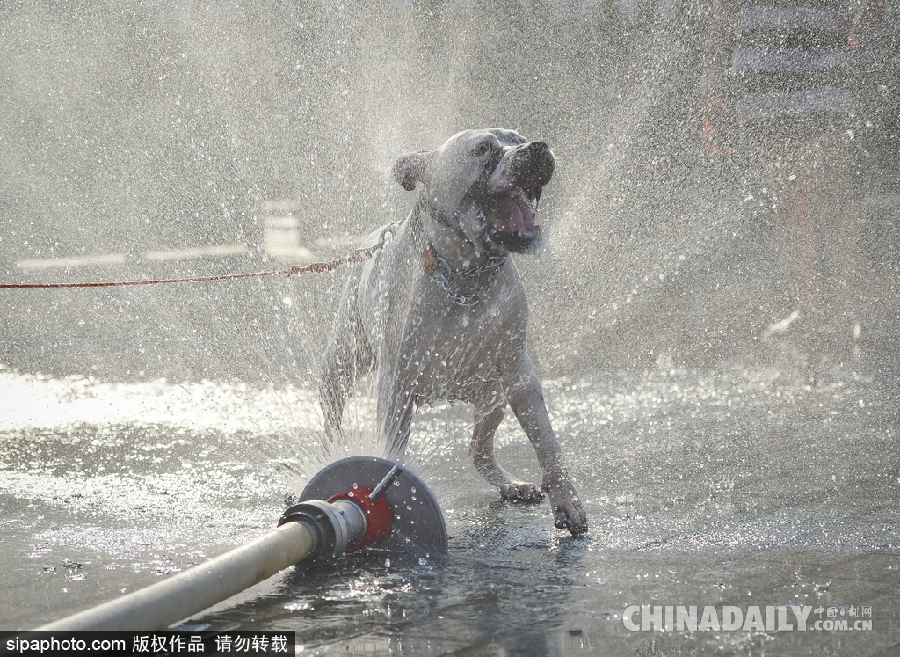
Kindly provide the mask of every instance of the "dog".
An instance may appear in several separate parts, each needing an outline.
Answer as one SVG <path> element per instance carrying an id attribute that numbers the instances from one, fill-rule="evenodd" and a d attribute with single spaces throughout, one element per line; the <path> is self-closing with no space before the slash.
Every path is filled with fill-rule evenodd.
<path id="1" fill-rule="evenodd" d="M 532 252 L 541 241 L 541 227 L 534 222 L 537 203 L 555 168 L 555 157 L 545 142 L 529 142 L 513 130 L 485 129 L 460 132 L 434 151 L 415 152 L 399 159 L 391 173 L 407 192 L 423 186 L 413 210 L 405 220 L 372 234 L 372 257 L 355 266 L 345 287 L 323 363 L 319 393 L 329 441 L 339 440 L 343 408 L 358 375 L 375 370 L 377 429 L 392 458 L 401 458 L 408 444 L 412 414 L 417 405 L 439 401 L 466 401 L 474 406 L 474 431 L 469 450 L 478 472 L 508 500 L 539 502 L 545 491 L 552 507 L 556 526 L 577 535 L 587 531 L 587 516 L 564 466 L 539 383 L 526 350 L 527 305 L 523 282 L 509 254 Z M 541 487 L 515 479 L 500 466 L 494 455 L 493 439 L 508 404 L 535 449 L 542 473 Z"/>

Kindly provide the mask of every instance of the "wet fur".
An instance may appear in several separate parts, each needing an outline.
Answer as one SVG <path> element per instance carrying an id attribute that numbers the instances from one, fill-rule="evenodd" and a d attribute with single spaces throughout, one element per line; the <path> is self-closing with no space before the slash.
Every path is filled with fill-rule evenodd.
<path id="1" fill-rule="evenodd" d="M 409 217 L 396 227 L 374 233 L 372 240 L 384 239 L 384 246 L 370 259 L 356 266 L 346 284 L 323 365 L 320 394 L 329 439 L 340 440 L 342 412 L 358 375 L 375 370 L 378 433 L 393 458 L 401 458 L 409 440 L 411 418 L 417 403 L 441 400 L 464 400 L 474 406 L 474 429 L 470 450 L 476 469 L 508 499 L 535 502 L 548 493 L 557 526 L 577 534 L 586 531 L 587 519 L 576 492 L 566 472 L 533 366 L 526 350 L 527 305 L 523 283 L 512 259 L 507 256 L 498 270 L 457 278 L 455 284 L 460 294 L 479 293 L 480 301 L 469 308 L 454 302 L 426 271 L 423 259 L 430 245 L 453 271 L 469 271 L 487 263 L 499 248 L 485 237 L 483 212 L 471 198 L 471 189 L 490 172 L 489 185 L 506 185 L 526 140 L 511 130 L 472 130 L 455 135 L 436 151 L 414 153 L 398 160 L 393 176 L 407 191 L 424 184 L 419 200 Z M 494 435 L 508 404 L 534 447 L 542 470 L 541 487 L 514 478 L 501 467 L 494 456 Z M 489 171 L 488 156 L 498 160 L 496 169 Z"/>

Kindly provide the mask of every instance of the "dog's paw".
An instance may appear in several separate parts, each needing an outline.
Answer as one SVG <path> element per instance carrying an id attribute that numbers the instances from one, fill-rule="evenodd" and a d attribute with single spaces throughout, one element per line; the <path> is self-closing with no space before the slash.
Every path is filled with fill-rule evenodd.
<path id="1" fill-rule="evenodd" d="M 500 485 L 501 496 L 505 500 L 530 503 L 535 503 L 539 502 L 544 498 L 544 494 L 536 485 L 522 482 L 511 482 Z"/>
<path id="2" fill-rule="evenodd" d="M 568 529 L 573 536 L 587 532 L 588 526 L 587 516 L 575 490 L 567 477 L 556 477 L 552 485 L 544 484 L 543 489 L 547 494 L 554 514 L 555 527 L 561 529 Z"/>

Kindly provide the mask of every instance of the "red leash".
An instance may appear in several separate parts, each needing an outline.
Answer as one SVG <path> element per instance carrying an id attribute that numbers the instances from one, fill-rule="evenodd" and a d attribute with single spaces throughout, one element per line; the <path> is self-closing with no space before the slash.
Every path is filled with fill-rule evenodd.
<path id="1" fill-rule="evenodd" d="M 230 274 L 171 279 L 118 281 L 107 281 L 72 283 L 54 283 L 0 284 L 0 289 L 43 289 L 66 288 L 92 288 L 149 285 L 173 283 L 203 282 L 228 280 L 279 275 L 289 276 L 310 273 L 321 273 L 331 271 L 344 264 L 359 262 L 372 255 L 372 250 L 361 250 L 341 258 L 328 261 L 312 263 L 304 266 L 294 265 L 284 269 L 263 272 Z"/>

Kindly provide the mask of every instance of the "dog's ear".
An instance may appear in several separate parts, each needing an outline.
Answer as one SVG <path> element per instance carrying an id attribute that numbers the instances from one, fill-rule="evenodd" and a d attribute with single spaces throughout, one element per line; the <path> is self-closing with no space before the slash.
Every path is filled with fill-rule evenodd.
<path id="1" fill-rule="evenodd" d="M 427 170 L 433 153 L 429 151 L 420 151 L 401 157 L 395 164 L 392 170 L 392 174 L 397 181 L 406 191 L 414 191 L 417 182 L 424 182 Z"/>

